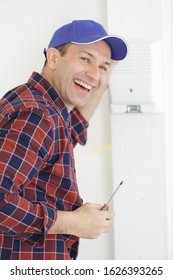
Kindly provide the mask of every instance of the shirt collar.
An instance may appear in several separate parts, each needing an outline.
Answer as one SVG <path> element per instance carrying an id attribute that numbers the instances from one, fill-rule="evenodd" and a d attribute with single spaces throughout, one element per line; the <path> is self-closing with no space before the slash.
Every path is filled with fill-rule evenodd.
<path id="1" fill-rule="evenodd" d="M 38 73 L 34 71 L 28 81 L 34 88 L 43 94 L 44 94 L 50 99 L 51 99 L 56 107 L 57 110 L 60 115 L 61 115 L 65 122 L 69 122 L 69 114 L 66 107 L 64 103 L 60 97 L 57 91 L 55 91 L 55 90 L 49 82 Z"/>

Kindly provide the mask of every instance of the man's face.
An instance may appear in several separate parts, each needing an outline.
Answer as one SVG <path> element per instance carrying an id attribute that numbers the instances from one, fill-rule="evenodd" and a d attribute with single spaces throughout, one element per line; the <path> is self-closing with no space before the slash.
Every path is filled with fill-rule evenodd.
<path id="1" fill-rule="evenodd" d="M 113 62 L 111 59 L 111 51 L 109 45 L 104 41 L 100 41 L 92 44 L 85 45 L 81 45 L 71 44 L 68 49 L 66 54 L 63 56 L 61 56 L 56 49 L 57 54 L 58 53 L 56 61 L 56 66 L 53 72 L 53 85 L 61 97 L 67 107 L 68 111 L 72 110 L 75 106 L 83 106 L 89 101 L 93 94 L 97 94 L 98 89 L 103 91 L 107 88 Z"/>

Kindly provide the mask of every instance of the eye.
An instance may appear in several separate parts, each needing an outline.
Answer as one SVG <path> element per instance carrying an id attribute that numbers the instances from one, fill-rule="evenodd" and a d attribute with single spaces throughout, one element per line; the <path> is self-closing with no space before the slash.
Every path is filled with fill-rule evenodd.
<path id="1" fill-rule="evenodd" d="M 89 64 L 90 61 L 89 58 L 83 56 L 79 58 L 81 59 L 83 63 L 88 64 Z"/>
<path id="2" fill-rule="evenodd" d="M 100 65 L 100 67 L 99 67 L 103 72 L 107 72 L 108 70 L 108 68 L 104 65 Z"/>

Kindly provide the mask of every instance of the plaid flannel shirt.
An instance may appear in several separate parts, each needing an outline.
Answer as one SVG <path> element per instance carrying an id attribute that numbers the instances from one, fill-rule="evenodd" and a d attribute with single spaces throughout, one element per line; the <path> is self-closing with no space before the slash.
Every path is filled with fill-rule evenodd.
<path id="1" fill-rule="evenodd" d="M 64 104 L 59 96 L 52 86 L 39 74 L 34 72 L 26 84 L 24 84 L 10 91 L 4 96 L 0 102 L 0 259 L 29 260 L 40 260 L 51 259 L 53 260 L 76 259 L 79 239 L 75 236 L 64 234 L 46 234 L 55 221 L 57 214 L 57 210 L 68 211 L 72 211 L 81 206 L 82 200 L 79 195 L 76 177 L 73 152 L 73 148 L 77 142 L 84 145 L 86 141 L 88 123 L 75 108 L 69 115 Z"/>

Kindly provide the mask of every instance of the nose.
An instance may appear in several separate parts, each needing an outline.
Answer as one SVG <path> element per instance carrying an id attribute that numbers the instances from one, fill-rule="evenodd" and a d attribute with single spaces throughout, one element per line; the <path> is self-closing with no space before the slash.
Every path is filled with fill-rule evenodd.
<path id="1" fill-rule="evenodd" d="M 86 72 L 87 76 L 98 82 L 100 77 L 100 75 L 99 66 L 95 64 L 93 64 L 89 66 Z"/>

